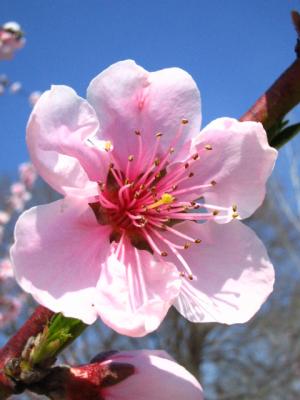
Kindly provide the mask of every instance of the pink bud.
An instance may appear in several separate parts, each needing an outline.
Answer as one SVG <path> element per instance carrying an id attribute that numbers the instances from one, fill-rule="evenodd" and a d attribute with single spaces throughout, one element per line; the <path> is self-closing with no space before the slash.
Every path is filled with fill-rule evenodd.
<path id="1" fill-rule="evenodd" d="M 54 368 L 52 373 L 45 382 L 44 391 L 51 395 L 54 400 L 82 400 L 84 394 L 84 399 L 97 400 L 132 400 L 136 399 L 151 400 L 181 400 L 185 398 L 191 400 L 203 400 L 202 388 L 196 379 L 184 368 L 178 364 L 164 351 L 153 351 L 143 350 L 141 351 L 117 352 L 108 352 L 97 357 L 89 364 L 71 368 Z"/>

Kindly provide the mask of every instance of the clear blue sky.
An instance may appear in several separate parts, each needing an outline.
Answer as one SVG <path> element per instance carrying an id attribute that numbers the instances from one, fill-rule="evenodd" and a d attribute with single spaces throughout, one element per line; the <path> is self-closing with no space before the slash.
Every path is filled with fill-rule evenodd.
<path id="1" fill-rule="evenodd" d="M 82 97 L 91 78 L 115 61 L 131 58 L 149 70 L 155 70 L 171 66 L 179 66 L 189 71 L 198 84 L 202 95 L 204 124 L 217 117 L 225 115 L 239 117 L 294 59 L 295 34 L 290 21 L 290 10 L 300 8 L 300 0 L 142 0 L 14 0 L 0 0 L 0 23 L 12 20 L 18 21 L 26 32 L 27 44 L 16 56 L 13 61 L 0 62 L 0 73 L 6 73 L 11 80 L 19 80 L 28 91 L 45 90 L 53 83 L 71 85 Z M 13 174 L 18 164 L 28 158 L 24 139 L 25 127 L 30 111 L 27 99 L 20 96 L 5 95 L 0 98 L 0 166 L 1 172 Z"/>

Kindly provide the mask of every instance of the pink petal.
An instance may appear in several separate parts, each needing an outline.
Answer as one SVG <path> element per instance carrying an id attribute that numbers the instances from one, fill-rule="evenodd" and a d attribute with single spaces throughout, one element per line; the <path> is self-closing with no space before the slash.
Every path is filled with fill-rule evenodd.
<path id="1" fill-rule="evenodd" d="M 147 152 L 151 152 L 155 140 L 155 134 L 160 131 L 164 135 L 161 140 L 161 150 L 165 149 L 170 146 L 170 142 L 179 129 L 183 128 L 183 134 L 177 145 L 179 149 L 186 139 L 194 135 L 199 131 L 201 122 L 200 105 L 200 96 L 195 82 L 188 73 L 178 68 L 170 68 L 150 73 L 130 60 L 126 60 L 112 65 L 96 77 L 91 83 L 88 89 L 87 98 L 96 111 L 100 121 L 103 136 L 113 142 L 117 154 L 123 168 L 127 162 L 128 155 L 137 155 L 138 140 L 135 134 L 136 130 L 140 131 L 143 139 L 144 146 L 143 159 L 147 160 Z M 182 127 L 181 121 L 185 117 L 190 123 Z"/>
<path id="2" fill-rule="evenodd" d="M 53 188 L 61 193 L 73 193 L 77 188 L 76 195 L 82 195 L 87 192 L 95 194 L 96 184 L 90 181 L 104 180 L 107 172 L 107 153 L 98 149 L 94 146 L 90 145 L 87 139 L 96 135 L 99 129 L 99 124 L 96 114 L 90 105 L 76 94 L 72 89 L 66 86 L 52 86 L 51 90 L 44 93 L 35 106 L 30 117 L 27 128 L 27 141 L 31 158 L 38 172 Z"/>
<path id="3" fill-rule="evenodd" d="M 202 388 L 196 379 L 183 367 L 178 364 L 166 353 L 162 351 L 152 351 L 144 350 L 142 351 L 121 352 L 113 355 L 112 361 L 128 363 L 134 365 L 136 372 L 132 375 L 118 384 L 109 387 L 101 392 L 106 400 L 180 400 L 184 399 L 193 400 L 203 400 L 203 395 Z"/>
<path id="4" fill-rule="evenodd" d="M 145 335 L 158 327 L 172 304 L 179 293 L 181 283 L 177 269 L 173 264 L 156 259 L 151 254 L 146 251 L 140 251 L 133 247 L 130 243 L 126 243 L 121 250 L 122 257 L 117 257 L 116 250 L 117 245 L 113 244 L 111 253 L 107 260 L 102 266 L 100 278 L 97 287 L 97 293 L 96 306 L 99 313 L 104 322 L 119 333 L 136 337 Z"/>
<path id="5" fill-rule="evenodd" d="M 232 211 L 232 205 L 236 204 L 238 213 L 241 218 L 245 218 L 251 215 L 261 204 L 264 198 L 266 182 L 272 171 L 277 155 L 277 151 L 269 146 L 266 134 L 261 124 L 254 122 L 241 122 L 228 118 L 220 118 L 211 123 L 195 138 L 194 143 L 200 156 L 193 169 L 195 176 L 188 181 L 189 186 L 208 184 L 212 181 L 217 182 L 211 189 L 198 191 L 198 195 L 204 195 L 206 203 L 228 208 L 229 214 L 227 221 L 231 219 Z M 206 150 L 205 145 L 210 145 L 213 150 Z M 184 184 L 181 188 L 188 185 Z"/>
<path id="6" fill-rule="evenodd" d="M 96 284 L 99 277 L 101 264 L 104 260 L 109 249 L 108 228 L 98 225 L 93 213 L 85 201 L 78 198 L 66 198 L 46 205 L 35 207 L 23 213 L 16 224 L 15 235 L 15 243 L 12 248 L 11 253 L 17 281 L 25 291 L 31 293 L 39 303 L 56 312 L 62 312 L 67 316 L 81 319 L 86 323 L 91 323 L 95 321 L 97 313 L 93 304 Z"/>
<path id="7" fill-rule="evenodd" d="M 183 256 L 191 268 L 194 280 L 183 279 L 181 293 L 176 303 L 176 307 L 180 313 L 193 322 L 208 322 L 215 321 L 229 324 L 246 322 L 256 313 L 272 291 L 274 280 L 274 271 L 264 246 L 252 230 L 240 222 L 236 220 L 228 224 L 218 224 L 211 222 L 200 224 L 189 222 L 182 223 L 175 226 L 179 231 L 202 240 L 201 245 L 193 245 L 187 250 L 182 251 Z"/>

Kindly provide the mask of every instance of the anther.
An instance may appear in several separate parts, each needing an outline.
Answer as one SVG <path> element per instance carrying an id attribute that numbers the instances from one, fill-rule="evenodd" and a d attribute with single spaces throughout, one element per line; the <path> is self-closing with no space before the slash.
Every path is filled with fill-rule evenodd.
<path id="1" fill-rule="evenodd" d="M 212 186 L 214 186 L 218 183 L 214 180 L 213 180 L 210 182 Z"/>
<path id="2" fill-rule="evenodd" d="M 219 215 L 219 211 L 218 210 L 214 210 L 212 213 L 214 217 L 215 216 Z"/>
<path id="3" fill-rule="evenodd" d="M 192 156 L 193 160 L 197 160 L 199 157 L 198 153 L 197 153 Z"/>
<path id="4" fill-rule="evenodd" d="M 160 132 L 159 132 L 155 134 L 156 138 L 159 138 L 163 136 L 164 135 Z"/>
<path id="5" fill-rule="evenodd" d="M 156 175 L 155 173 L 155 178 L 160 178 L 161 177 L 161 173 L 159 171 Z"/>
<path id="6" fill-rule="evenodd" d="M 109 164 L 109 169 L 113 169 L 114 168 L 114 164 L 112 163 Z"/>
<path id="7" fill-rule="evenodd" d="M 233 212 L 237 212 L 237 205 L 235 204 L 233 204 L 232 207 Z"/>
<path id="8" fill-rule="evenodd" d="M 192 172 L 190 173 L 189 173 L 188 177 L 190 178 L 194 176 L 194 173 Z"/>
<path id="9" fill-rule="evenodd" d="M 182 119 L 181 122 L 183 125 L 188 124 L 189 120 L 188 122 L 188 119 Z"/>
<path id="10" fill-rule="evenodd" d="M 184 245 L 184 249 L 189 249 L 191 245 L 189 242 L 186 242 Z"/>
<path id="11" fill-rule="evenodd" d="M 200 207 L 199 203 L 198 205 L 197 203 L 194 207 L 194 209 L 199 209 Z"/>
<path id="12" fill-rule="evenodd" d="M 148 222 L 146 218 L 142 216 L 141 216 L 139 220 L 140 222 L 140 227 L 144 227 L 147 223 Z"/>
<path id="13" fill-rule="evenodd" d="M 194 201 L 190 202 L 191 207 L 192 206 L 196 206 L 194 205 L 198 204 Z"/>
<path id="14" fill-rule="evenodd" d="M 128 185 L 130 182 L 128 178 L 126 178 L 125 181 L 125 185 Z"/>
<path id="15" fill-rule="evenodd" d="M 113 146 L 111 141 L 106 141 L 104 145 L 104 150 L 108 152 L 108 151 L 112 150 L 112 148 Z"/>
<path id="16" fill-rule="evenodd" d="M 208 150 L 212 150 L 212 146 L 208 144 L 206 146 L 205 144 L 205 149 Z"/>
<path id="17" fill-rule="evenodd" d="M 178 185 L 172 185 L 172 190 L 176 190 L 178 187 Z"/>
<path id="18" fill-rule="evenodd" d="M 152 186 L 154 187 L 151 187 L 150 191 L 152 192 L 150 193 L 155 193 L 156 191 L 156 186 Z"/>
<path id="19" fill-rule="evenodd" d="M 143 184 L 140 185 L 140 190 L 144 190 L 145 189 L 145 185 Z"/>
<path id="20" fill-rule="evenodd" d="M 128 157 L 128 161 L 131 161 L 129 162 L 133 161 L 134 157 L 133 155 L 129 155 Z"/>
<path id="21" fill-rule="evenodd" d="M 160 161 L 157 157 L 154 162 L 155 166 L 158 166 L 160 163 Z"/>
<path id="22" fill-rule="evenodd" d="M 138 130 L 134 130 L 136 131 L 134 133 L 138 136 L 142 135 L 140 134 L 142 133 Z"/>
<path id="23" fill-rule="evenodd" d="M 235 219 L 239 217 L 239 214 L 236 212 L 235 211 L 232 215 L 232 218 Z"/>
<path id="24" fill-rule="evenodd" d="M 197 244 L 199 244 L 203 241 L 199 239 L 195 239 L 194 242 Z"/>
<path id="25" fill-rule="evenodd" d="M 188 275 L 188 278 L 191 282 L 193 280 L 193 276 L 192 275 Z"/>
<path id="26" fill-rule="evenodd" d="M 187 169 L 189 167 L 189 163 L 185 163 L 184 168 Z"/>
<path id="27" fill-rule="evenodd" d="M 168 253 L 166 251 L 162 251 L 164 252 L 161 252 L 161 256 L 164 257 L 168 256 Z"/>
<path id="28" fill-rule="evenodd" d="M 169 152 L 170 154 L 174 153 L 175 150 L 174 147 L 170 147 Z"/>
<path id="29" fill-rule="evenodd" d="M 179 275 L 181 277 L 185 277 L 185 272 L 180 272 Z"/>

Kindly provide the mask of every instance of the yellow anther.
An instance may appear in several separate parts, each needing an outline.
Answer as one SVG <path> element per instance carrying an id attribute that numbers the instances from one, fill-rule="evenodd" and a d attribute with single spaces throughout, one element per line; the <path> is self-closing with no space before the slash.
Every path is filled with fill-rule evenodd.
<path id="1" fill-rule="evenodd" d="M 111 141 L 106 141 L 104 145 L 104 147 L 105 151 L 109 152 L 108 151 L 112 150 L 113 146 Z"/>
<path id="2" fill-rule="evenodd" d="M 183 119 L 182 118 L 181 123 L 185 125 L 186 123 L 187 125 L 189 121 L 188 120 L 188 119 Z"/>
<path id="3" fill-rule="evenodd" d="M 159 207 L 159 206 L 172 203 L 175 199 L 171 194 L 165 193 L 164 193 L 159 200 L 152 204 L 148 206 L 148 209 L 151 209 Z"/>
<path id="4" fill-rule="evenodd" d="M 175 199 L 171 194 L 165 193 L 164 193 L 161 198 L 161 199 L 163 202 L 163 204 L 167 204 L 172 203 Z"/>
<path id="5" fill-rule="evenodd" d="M 232 207 L 233 212 L 237 212 L 237 205 L 235 204 L 233 204 Z"/>
<path id="6" fill-rule="evenodd" d="M 233 212 L 232 217 L 234 219 L 238 218 L 239 216 L 240 215 L 236 212 Z"/>
<path id="7" fill-rule="evenodd" d="M 160 161 L 157 157 L 154 161 L 155 166 L 158 166 L 160 163 Z"/>

